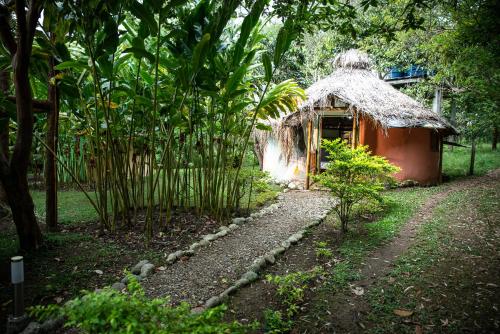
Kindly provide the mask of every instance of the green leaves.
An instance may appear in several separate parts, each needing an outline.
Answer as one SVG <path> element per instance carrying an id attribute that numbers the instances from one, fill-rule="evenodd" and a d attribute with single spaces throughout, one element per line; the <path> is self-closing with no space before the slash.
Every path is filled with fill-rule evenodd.
<path id="1" fill-rule="evenodd" d="M 299 87 L 297 83 L 291 80 L 286 80 L 277 85 L 273 86 L 266 94 L 262 100 L 260 107 L 258 116 L 262 119 L 273 118 L 275 119 L 280 117 L 280 112 L 285 114 L 296 110 L 299 102 L 305 98 L 305 92 Z"/>
<path id="2" fill-rule="evenodd" d="M 144 58 L 148 59 L 149 62 L 154 63 L 155 61 L 155 57 L 153 54 L 142 48 L 135 47 L 131 47 L 124 50 L 123 53 L 131 53 L 138 59 Z"/>
<path id="3" fill-rule="evenodd" d="M 265 51 L 262 55 L 262 61 L 265 71 L 265 80 L 266 82 L 270 82 L 272 78 L 273 70 L 270 57 L 268 53 L 266 52 Z"/>
<path id="4" fill-rule="evenodd" d="M 147 27 L 152 35 L 156 35 L 158 27 L 158 24 L 154 17 L 154 15 L 152 11 L 145 7 L 145 5 L 140 3 L 137 1 L 133 1 L 129 8 L 131 13 L 136 17 L 143 23 L 146 24 L 142 27 Z"/>
<path id="5" fill-rule="evenodd" d="M 355 148 L 351 149 L 346 141 L 339 138 L 334 140 L 323 140 L 322 146 L 328 153 L 328 158 L 329 162 L 325 172 L 313 178 L 331 190 L 332 195 L 339 199 L 339 203 L 336 210 L 342 224 L 342 230 L 346 231 L 352 208 L 354 204 L 366 199 L 372 199 L 379 200 L 381 191 L 383 190 L 386 183 L 390 183 L 393 179 L 393 174 L 400 170 L 399 168 L 391 164 L 383 157 L 372 155 L 368 150 L 368 146 L 361 145 Z"/>
<path id="6" fill-rule="evenodd" d="M 193 70 L 196 71 L 199 67 L 201 63 L 202 63 L 205 56 L 205 53 L 208 47 L 209 43 L 211 37 L 209 33 L 205 33 L 201 39 L 195 47 L 193 51 L 193 56 L 192 60 Z"/>

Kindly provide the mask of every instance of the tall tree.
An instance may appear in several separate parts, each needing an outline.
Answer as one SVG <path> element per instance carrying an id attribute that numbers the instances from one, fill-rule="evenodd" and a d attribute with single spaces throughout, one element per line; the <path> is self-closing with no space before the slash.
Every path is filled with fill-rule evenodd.
<path id="1" fill-rule="evenodd" d="M 0 36 L 3 47 L 7 50 L 10 56 L 15 90 L 17 124 L 16 139 L 12 153 L 9 158 L 1 151 L 0 156 L 0 178 L 6 193 L 9 205 L 11 209 L 21 248 L 25 250 L 37 249 L 42 244 L 42 235 L 34 211 L 34 204 L 29 191 L 27 177 L 33 138 L 33 128 L 34 120 L 33 116 L 32 97 L 29 74 L 30 60 L 35 32 L 42 8 L 42 1 L 34 0 L 29 1 L 17 0 L 13 3 L 0 3 Z M 11 25 L 11 19 L 13 12 L 15 16 L 15 29 Z"/>

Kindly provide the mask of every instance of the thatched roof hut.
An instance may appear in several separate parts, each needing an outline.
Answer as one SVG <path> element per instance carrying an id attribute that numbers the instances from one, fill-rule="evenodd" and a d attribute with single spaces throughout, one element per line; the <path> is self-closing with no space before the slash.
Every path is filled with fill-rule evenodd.
<path id="1" fill-rule="evenodd" d="M 287 125 L 295 125 L 319 113 L 326 108 L 332 107 L 332 101 L 336 97 L 348 104 L 351 111 L 355 108 L 361 115 L 370 116 L 381 128 L 403 128 L 420 127 L 443 130 L 447 129 L 452 132 L 456 132 L 450 124 L 444 119 L 412 98 L 402 93 L 383 80 L 379 79 L 375 73 L 371 71 L 371 64 L 367 54 L 357 50 L 350 50 L 337 56 L 334 62 L 335 70 L 331 75 L 315 83 L 306 90 L 307 98 L 302 104 L 297 112 L 284 117 L 283 122 Z"/>
<path id="2" fill-rule="evenodd" d="M 282 117 L 279 122 L 271 123 L 273 132 L 255 132 L 256 148 L 264 169 L 274 177 L 283 181 L 304 180 L 307 188 L 309 181 L 309 174 L 321 172 L 328 160 L 327 155 L 320 147 L 321 140 L 326 139 L 342 138 L 348 141 L 353 147 L 360 144 L 369 146 L 371 153 L 384 156 L 403 170 L 395 176 L 401 180 L 411 179 L 423 184 L 434 184 L 439 182 L 441 174 L 443 137 L 458 132 L 442 117 L 415 100 L 399 91 L 381 79 L 372 71 L 368 54 L 355 50 L 350 50 L 337 56 L 334 62 L 335 70 L 331 75 L 315 83 L 306 90 L 307 99 L 301 103 L 296 112 Z"/>

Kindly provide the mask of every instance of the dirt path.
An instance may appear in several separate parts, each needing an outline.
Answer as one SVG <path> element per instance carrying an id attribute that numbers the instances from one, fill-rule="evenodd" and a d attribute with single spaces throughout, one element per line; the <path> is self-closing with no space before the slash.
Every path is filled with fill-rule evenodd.
<path id="1" fill-rule="evenodd" d="M 368 313 L 370 308 L 363 296 L 380 278 L 386 275 L 393 269 L 394 261 L 414 244 L 414 239 L 421 225 L 431 218 L 436 207 L 453 192 L 458 191 L 467 187 L 473 187 L 479 184 L 494 181 L 498 182 L 500 175 L 500 169 L 483 176 L 467 179 L 448 184 L 444 186 L 444 190 L 431 196 L 423 205 L 407 224 L 402 228 L 398 236 L 389 243 L 370 254 L 367 258 L 360 270 L 361 280 L 353 282 L 349 290 L 339 293 L 332 297 L 329 301 L 329 308 L 331 312 L 327 319 L 330 325 L 329 332 L 338 333 L 356 333 L 363 332 L 364 325 L 361 320 L 364 314 Z M 353 292 L 357 291 L 360 295 Z"/>
<path id="2" fill-rule="evenodd" d="M 313 220 L 330 209 L 333 204 L 330 195 L 324 192 L 302 191 L 292 191 L 281 195 L 278 203 L 278 208 L 260 218 L 256 219 L 243 225 L 226 236 L 212 242 L 207 246 L 200 248 L 194 256 L 184 261 L 177 262 L 149 278 L 143 285 L 150 296 L 170 296 L 172 303 L 176 304 L 182 301 L 188 302 L 193 306 L 201 305 L 209 298 L 222 292 L 241 276 L 252 263 L 256 259 L 276 247 L 294 233 L 302 229 Z"/>

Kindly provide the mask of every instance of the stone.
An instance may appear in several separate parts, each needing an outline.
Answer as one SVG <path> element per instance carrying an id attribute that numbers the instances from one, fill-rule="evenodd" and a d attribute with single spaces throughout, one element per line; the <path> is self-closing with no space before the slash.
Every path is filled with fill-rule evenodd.
<path id="1" fill-rule="evenodd" d="M 222 231 L 229 231 L 229 227 L 225 226 L 221 226 L 220 228 L 219 226 L 219 232 Z"/>
<path id="2" fill-rule="evenodd" d="M 287 193 L 289 190 L 290 189 L 287 188 L 283 189 L 283 193 Z"/>
<path id="3" fill-rule="evenodd" d="M 214 307 L 218 305 L 222 302 L 220 298 L 218 296 L 214 296 L 207 300 L 204 305 L 204 308 L 210 308 Z"/>
<path id="4" fill-rule="evenodd" d="M 121 291 L 126 288 L 126 285 L 124 283 L 120 282 L 116 282 L 111 285 L 111 288 L 117 290 L 117 291 Z"/>
<path id="5" fill-rule="evenodd" d="M 177 260 L 177 256 L 176 253 L 170 253 L 167 258 L 166 262 L 170 264 L 176 261 Z"/>
<path id="6" fill-rule="evenodd" d="M 182 252 L 183 257 L 184 256 L 188 256 L 190 257 L 196 254 L 195 253 L 193 250 L 189 249 L 190 250 L 186 250 Z"/>
<path id="7" fill-rule="evenodd" d="M 234 230 L 238 228 L 239 226 L 236 224 L 230 224 L 229 227 L 230 230 Z"/>
<path id="8" fill-rule="evenodd" d="M 218 297 L 225 298 L 230 295 L 237 291 L 238 288 L 235 286 L 231 286 L 222 292 Z"/>
<path id="9" fill-rule="evenodd" d="M 204 239 L 203 239 L 198 242 L 198 243 L 200 247 L 201 247 L 205 246 L 209 244 L 209 241 L 208 241 Z"/>
<path id="10" fill-rule="evenodd" d="M 293 182 L 291 182 L 287 185 L 288 189 L 293 190 L 297 189 L 297 185 Z"/>
<path id="11" fill-rule="evenodd" d="M 254 259 L 254 264 L 258 264 L 261 267 L 265 265 L 266 263 L 266 261 L 264 257 L 261 257 L 257 258 L 255 261 Z"/>
<path id="12" fill-rule="evenodd" d="M 124 277 L 121 281 L 121 283 L 125 284 L 126 286 L 129 283 L 128 276 Z M 132 275 L 136 280 L 140 282 L 142 279 L 142 277 L 141 276 L 132 274 Z"/>
<path id="13" fill-rule="evenodd" d="M 64 318 L 62 317 L 59 317 L 55 318 L 49 319 L 42 323 L 40 327 L 40 332 L 43 333 L 47 333 L 47 334 L 55 332 L 56 329 L 62 327 L 64 324 Z"/>
<path id="14" fill-rule="evenodd" d="M 247 285 L 251 282 L 250 281 L 244 278 L 241 278 L 235 282 L 234 287 L 236 287 L 238 289 Z"/>
<path id="15" fill-rule="evenodd" d="M 250 216 L 245 219 L 247 220 L 245 221 L 250 222 L 254 220 L 253 217 Z"/>
<path id="16" fill-rule="evenodd" d="M 274 249 L 271 252 L 272 255 L 276 257 L 276 256 L 285 252 L 287 250 L 283 247 L 278 247 Z"/>
<path id="17" fill-rule="evenodd" d="M 217 235 L 213 234 L 208 234 L 204 236 L 203 239 L 203 240 L 207 240 L 205 241 L 210 242 L 217 239 Z"/>
<path id="18" fill-rule="evenodd" d="M 256 280 L 258 278 L 258 274 L 255 272 L 251 271 L 247 271 L 246 273 L 241 276 L 241 279 L 244 279 L 248 281 L 248 282 L 252 282 Z"/>
<path id="19" fill-rule="evenodd" d="M 266 262 L 270 264 L 274 264 L 276 261 L 276 260 L 273 254 L 269 253 L 271 254 L 266 254 L 264 257 Z"/>
<path id="20" fill-rule="evenodd" d="M 285 242 L 284 240 L 281 244 L 281 246 L 285 248 L 285 250 L 289 248 L 291 244 L 290 243 L 287 239 Z"/>
<path id="21" fill-rule="evenodd" d="M 150 262 L 147 260 L 142 260 L 139 262 L 132 268 L 131 273 L 136 275 L 140 274 L 142 266 Z"/>
<path id="22" fill-rule="evenodd" d="M 219 238 L 224 236 L 227 235 L 228 232 L 226 230 L 222 230 L 224 231 L 221 231 L 217 233 L 216 234 L 217 237 Z"/>
<path id="23" fill-rule="evenodd" d="M 155 267 L 153 264 L 149 263 L 146 263 L 141 269 L 140 277 L 145 278 L 151 276 L 154 272 Z"/>
<path id="24" fill-rule="evenodd" d="M 232 223 L 239 225 L 241 225 L 245 223 L 246 222 L 246 218 L 242 217 L 237 217 L 239 218 L 234 218 L 232 221 Z"/>
<path id="25" fill-rule="evenodd" d="M 295 235 L 293 235 L 288 238 L 288 242 L 291 244 L 296 244 L 298 241 Z"/>
<path id="26" fill-rule="evenodd" d="M 20 333 L 23 334 L 36 334 L 40 333 L 41 326 L 40 325 L 38 322 L 30 322 L 26 328 Z"/>
<path id="27" fill-rule="evenodd" d="M 190 244 L 189 250 L 196 251 L 199 247 L 200 249 L 200 244 L 197 242 L 193 243 L 191 246 Z"/>

